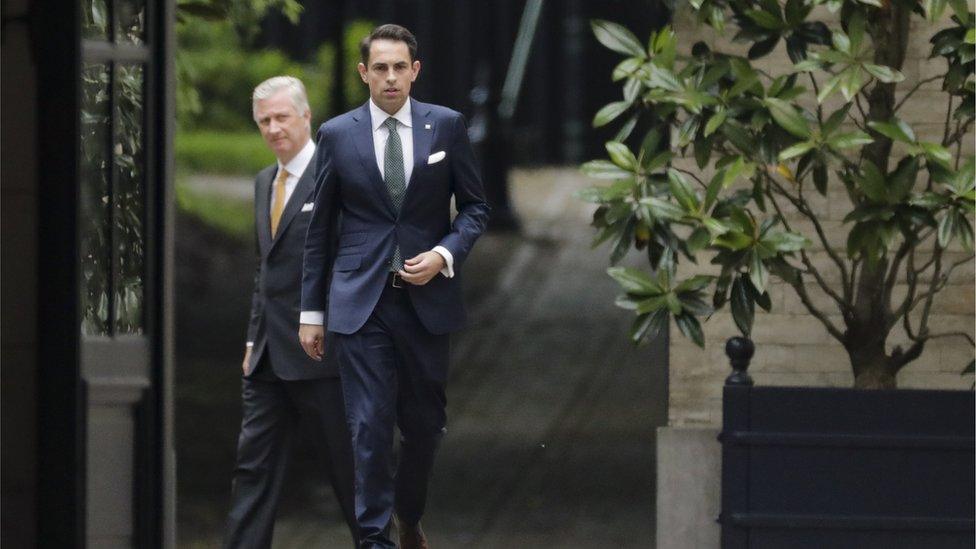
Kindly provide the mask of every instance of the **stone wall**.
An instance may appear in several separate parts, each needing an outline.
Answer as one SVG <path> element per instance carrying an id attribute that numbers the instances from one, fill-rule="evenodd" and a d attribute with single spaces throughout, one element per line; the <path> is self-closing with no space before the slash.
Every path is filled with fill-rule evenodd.
<path id="1" fill-rule="evenodd" d="M 769 290 L 774 305 L 771 314 L 757 309 L 753 335 L 757 350 L 750 371 L 760 385 L 852 386 L 854 380 L 845 350 L 806 309 L 790 286 L 776 281 Z M 721 392 L 724 379 L 730 371 L 724 352 L 724 340 L 739 333 L 727 308 L 704 323 L 706 346 L 702 351 L 681 334 L 672 323 L 670 346 L 670 389 L 669 422 L 671 426 L 718 426 L 721 422 Z M 899 387 L 969 389 L 973 377 L 959 374 L 973 355 L 972 347 L 960 337 L 929 341 L 921 358 L 905 366 L 898 378 Z M 948 285 L 935 302 L 930 323 L 931 331 L 962 330 L 974 333 L 974 265 L 971 261 L 955 270 Z M 900 112 L 900 116 L 912 125 L 922 140 L 941 141 L 948 96 L 941 91 L 941 79 L 923 85 Z M 904 94 L 915 82 L 944 72 L 945 64 L 941 58 L 929 60 L 931 30 L 921 18 L 913 16 L 913 35 L 904 69 L 907 82 L 899 85 Z M 823 227 L 833 247 L 843 254 L 848 227 L 841 222 L 851 207 L 841 184 L 831 184 L 826 198 L 814 193 L 810 199 L 814 210 L 823 217 Z M 722 37 L 707 27 L 698 27 L 686 12 L 674 17 L 680 45 L 687 52 L 696 41 L 703 40 L 719 51 L 744 55 L 746 46 L 731 43 L 733 24 Z M 837 282 L 840 275 L 814 233 L 811 225 L 795 212 L 786 211 L 789 222 L 814 242 L 809 255 L 828 281 Z M 772 54 L 757 62 L 761 69 L 780 75 L 792 67 L 782 43 Z M 812 300 L 842 328 L 838 309 L 814 282 L 808 285 Z M 699 266 L 685 266 L 682 274 L 694 271 L 714 273 L 706 258 Z M 898 329 L 889 340 L 889 349 L 900 343 L 905 348 L 906 336 Z M 957 245 L 946 255 L 952 261 L 968 256 Z M 822 9 L 811 18 L 828 21 L 836 17 Z M 831 112 L 839 103 L 839 92 L 828 101 L 827 112 Z M 973 134 L 964 139 L 964 150 L 974 151 Z M 682 159 L 683 168 L 697 170 L 692 159 Z"/>

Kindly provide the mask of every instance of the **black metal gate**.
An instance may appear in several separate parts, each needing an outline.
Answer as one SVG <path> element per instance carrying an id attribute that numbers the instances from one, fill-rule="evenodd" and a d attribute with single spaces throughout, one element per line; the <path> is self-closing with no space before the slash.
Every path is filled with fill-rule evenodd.
<path id="1" fill-rule="evenodd" d="M 722 463 L 722 547 L 726 549 L 751 548 L 971 548 L 974 544 L 974 396 L 972 392 L 907 390 L 885 391 L 783 387 L 754 387 L 746 371 L 753 349 L 751 341 L 734 337 L 725 347 L 735 370 L 726 382 L 723 398 Z"/>

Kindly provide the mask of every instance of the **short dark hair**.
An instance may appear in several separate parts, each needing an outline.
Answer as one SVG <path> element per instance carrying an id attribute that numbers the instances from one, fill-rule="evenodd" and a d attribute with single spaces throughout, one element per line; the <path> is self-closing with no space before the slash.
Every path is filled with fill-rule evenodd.
<path id="1" fill-rule="evenodd" d="M 415 37 L 407 28 L 394 24 L 384 24 L 373 29 L 372 32 L 361 41 L 360 46 L 361 59 L 364 65 L 368 63 L 371 44 L 374 40 L 381 39 L 404 42 L 408 47 L 411 62 L 415 61 L 417 57 L 417 42 Z"/>

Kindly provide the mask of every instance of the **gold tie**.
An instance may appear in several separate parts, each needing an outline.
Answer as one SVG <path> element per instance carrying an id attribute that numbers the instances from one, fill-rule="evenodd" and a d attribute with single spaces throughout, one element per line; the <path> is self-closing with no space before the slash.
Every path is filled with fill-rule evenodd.
<path id="1" fill-rule="evenodd" d="M 285 184 L 289 174 L 283 167 L 279 172 L 275 180 L 275 186 L 274 191 L 275 197 L 272 207 L 270 225 L 272 238 L 275 237 L 279 222 L 284 208 L 285 200 Z"/>

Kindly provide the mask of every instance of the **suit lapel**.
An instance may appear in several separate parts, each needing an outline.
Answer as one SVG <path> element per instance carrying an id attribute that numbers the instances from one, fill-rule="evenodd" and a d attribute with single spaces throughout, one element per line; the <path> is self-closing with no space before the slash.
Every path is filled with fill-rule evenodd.
<path id="1" fill-rule="evenodd" d="M 311 162 L 299 179 L 296 186 L 286 204 L 281 216 L 276 234 L 271 244 L 272 247 L 281 240 L 281 236 L 309 198 L 309 196 L 314 190 L 314 183 L 312 175 L 312 165 Z"/>
<path id="2" fill-rule="evenodd" d="M 271 183 L 276 173 L 276 168 L 267 169 L 260 173 L 257 179 L 256 206 L 256 212 L 255 219 L 259 245 L 262 255 L 265 255 L 269 249 L 272 241 L 270 231 L 270 205 Z"/>
<path id="3" fill-rule="evenodd" d="M 436 130 L 436 126 L 430 116 L 432 110 L 429 105 L 411 99 L 411 113 L 413 128 L 412 128 L 414 156 L 414 164 L 410 179 L 408 183 L 404 204 L 406 205 L 411 195 L 416 193 L 415 188 L 423 185 L 418 185 L 418 172 L 422 172 L 427 169 L 427 160 L 430 154 L 433 141 L 433 135 Z"/>
<path id="4" fill-rule="evenodd" d="M 396 216 L 395 211 L 389 196 L 389 193 L 380 173 L 377 162 L 373 139 L 373 134 L 368 102 L 359 109 L 354 118 L 356 123 L 353 129 L 353 140 L 361 161 L 366 172 L 367 176 L 381 200 L 391 215 Z"/>

